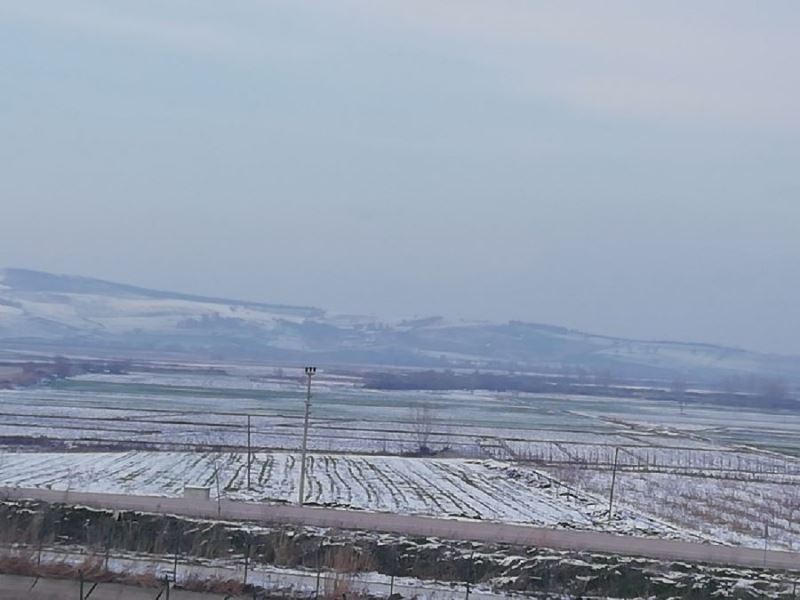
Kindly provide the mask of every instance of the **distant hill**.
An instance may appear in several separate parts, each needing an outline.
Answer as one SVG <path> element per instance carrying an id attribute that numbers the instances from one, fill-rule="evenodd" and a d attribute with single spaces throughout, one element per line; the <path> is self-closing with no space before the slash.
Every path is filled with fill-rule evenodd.
<path id="1" fill-rule="evenodd" d="M 259 303 L 154 290 L 89 278 L 12 268 L 0 270 L 0 339 L 6 347 L 42 348 L 56 352 L 65 349 L 117 353 L 177 353 L 195 358 L 246 359 L 277 361 L 315 361 L 321 364 L 373 364 L 430 367 L 454 367 L 534 370 L 583 369 L 593 373 L 654 377 L 721 377 L 734 374 L 762 374 L 800 381 L 800 358 L 764 354 L 706 344 L 634 340 L 591 334 L 554 326 L 519 322 L 495 323 L 455 321 L 437 317 L 394 321 L 330 314 L 318 308 Z"/>

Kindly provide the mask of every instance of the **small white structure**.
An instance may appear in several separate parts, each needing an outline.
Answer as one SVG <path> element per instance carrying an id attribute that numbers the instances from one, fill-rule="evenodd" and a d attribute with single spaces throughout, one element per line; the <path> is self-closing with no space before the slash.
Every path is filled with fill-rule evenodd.
<path id="1" fill-rule="evenodd" d="M 210 501 L 210 488 L 206 487 L 192 486 L 184 486 L 184 491 L 183 498 L 188 499 L 202 501 Z"/>

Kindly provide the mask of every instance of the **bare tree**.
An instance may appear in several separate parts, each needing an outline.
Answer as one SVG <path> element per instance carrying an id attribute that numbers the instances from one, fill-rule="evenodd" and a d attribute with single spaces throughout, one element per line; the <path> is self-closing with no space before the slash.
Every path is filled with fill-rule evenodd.
<path id="1" fill-rule="evenodd" d="M 687 383 L 682 379 L 679 378 L 672 381 L 670 387 L 670 391 L 672 394 L 674 399 L 680 403 L 680 413 L 684 414 L 686 399 L 686 394 L 688 387 Z"/>
<path id="2" fill-rule="evenodd" d="M 431 405 L 427 402 L 421 402 L 412 407 L 412 430 L 415 436 L 420 454 L 431 454 L 430 441 L 433 429 L 433 418 Z"/>

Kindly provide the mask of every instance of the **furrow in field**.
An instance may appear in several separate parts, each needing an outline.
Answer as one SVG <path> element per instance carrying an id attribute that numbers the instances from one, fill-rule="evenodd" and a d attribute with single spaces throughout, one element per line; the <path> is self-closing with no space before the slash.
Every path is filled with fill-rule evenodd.
<path id="1" fill-rule="evenodd" d="M 418 472 L 415 470 L 408 472 L 409 463 L 407 459 L 400 459 L 397 461 L 393 461 L 394 471 L 400 480 L 404 481 L 411 491 L 416 495 L 420 502 L 422 510 L 430 514 L 434 506 L 441 513 L 448 514 L 448 512 L 434 494 L 435 486 L 431 486 L 429 482 L 421 481 Z M 407 507 L 404 512 L 409 512 Z"/>
<path id="2" fill-rule="evenodd" d="M 336 480 L 335 488 L 337 489 L 336 497 L 339 498 L 343 492 L 346 496 L 344 500 L 346 504 L 350 505 L 353 500 L 352 491 L 350 487 L 340 471 L 340 468 L 344 469 L 343 461 L 334 457 L 331 457 L 333 468 L 331 475 L 332 479 Z"/>
<path id="3" fill-rule="evenodd" d="M 463 464 L 448 464 L 446 465 L 437 463 L 433 466 L 442 478 L 452 479 L 458 482 L 458 492 L 484 508 L 484 511 L 475 510 L 476 514 L 484 517 L 495 518 L 497 511 L 497 498 L 486 493 L 485 491 L 475 484 L 474 478 L 479 475 L 465 468 Z"/>
<path id="4" fill-rule="evenodd" d="M 258 473 L 257 480 L 258 485 L 266 487 L 272 480 L 272 476 L 275 462 L 273 454 L 268 454 L 262 455 L 264 458 L 260 469 Z M 254 460 L 258 460 L 259 454 L 254 455 Z"/>
<path id="5" fill-rule="evenodd" d="M 366 495 L 366 502 L 359 498 L 357 501 L 362 507 L 369 508 L 377 504 L 377 495 L 371 484 L 365 478 L 362 467 L 357 460 L 350 457 L 343 457 L 342 459 L 345 463 L 350 474 L 348 481 L 356 483 L 363 490 Z"/>
<path id="6" fill-rule="evenodd" d="M 381 482 L 388 492 L 391 498 L 392 502 L 391 510 L 397 510 L 402 508 L 405 504 L 405 497 L 393 480 L 391 476 L 387 475 L 386 462 L 376 466 L 375 461 L 367 461 L 365 464 L 375 475 L 377 479 Z"/>
<path id="7" fill-rule="evenodd" d="M 42 475 L 56 473 L 62 470 L 51 455 L 26 455 L 20 454 L 5 457 L 2 466 L 2 473 L 4 480 L 15 486 L 23 487 L 27 484 L 35 484 Z"/>
<path id="8" fill-rule="evenodd" d="M 429 461 L 424 461 L 419 466 L 424 468 L 418 468 L 415 473 L 418 478 L 430 489 L 435 490 L 436 494 L 435 498 L 444 498 L 451 504 L 451 508 L 445 508 L 442 503 L 437 500 L 436 503 L 445 513 L 455 516 L 480 517 L 480 513 L 466 503 L 464 498 L 460 498 L 455 492 L 453 488 L 458 486 L 453 486 L 448 477 L 443 478 L 439 477 L 432 467 Z"/>

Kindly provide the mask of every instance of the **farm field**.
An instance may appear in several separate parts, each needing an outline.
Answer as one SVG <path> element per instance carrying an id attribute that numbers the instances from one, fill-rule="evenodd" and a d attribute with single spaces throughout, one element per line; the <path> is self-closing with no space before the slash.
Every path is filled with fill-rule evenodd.
<path id="1" fill-rule="evenodd" d="M 310 447 L 322 452 L 411 453 L 423 442 L 433 450 L 449 449 L 459 455 L 509 457 L 541 457 L 560 452 L 551 442 L 604 446 L 633 446 L 722 451 L 748 446 L 787 455 L 800 452 L 800 413 L 737 411 L 715 406 L 695 406 L 683 409 L 672 403 L 598 397 L 458 391 L 436 392 L 377 391 L 363 388 L 359 378 L 323 375 L 314 384 Z M 252 416 L 252 445 L 268 450 L 294 450 L 300 446 L 304 389 L 296 372 L 275 376 L 272 369 L 229 368 L 231 374 L 165 373 L 100 374 L 81 376 L 34 387 L 0 391 L 0 443 L 5 438 L 33 437 L 92 442 L 135 442 L 170 449 L 170 444 L 202 444 L 242 446 L 246 443 L 246 415 Z M 413 411 L 422 404 L 429 408 L 432 424 L 422 441 Z"/>
<path id="2" fill-rule="evenodd" d="M 619 511 L 614 520 L 608 522 L 606 501 L 599 495 L 579 494 L 535 470 L 489 460 L 378 457 L 309 454 L 306 503 L 365 510 L 526 523 L 544 526 L 595 529 L 683 539 L 698 539 L 692 533 L 648 517 L 634 510 Z M 0 456 L 0 485 L 14 487 L 41 487 L 49 489 L 148 495 L 181 496 L 185 485 L 209 487 L 214 495 L 246 500 L 294 502 L 296 498 L 300 471 L 298 455 L 290 453 L 255 454 L 251 469 L 251 489 L 247 489 L 247 455 L 240 453 L 153 453 L 134 451 L 123 453 L 13 453 Z"/>
<path id="3" fill-rule="evenodd" d="M 770 531 L 769 547 L 792 550 L 800 546 L 800 479 L 791 484 L 738 481 L 727 479 L 659 473 L 620 471 L 617 475 L 613 519 L 608 519 L 608 497 L 611 484 L 611 472 L 565 466 L 536 468 L 492 460 L 416 458 L 378 456 L 309 454 L 305 502 L 311 504 L 374 511 L 511 522 L 677 539 L 714 541 L 749 546 L 763 545 L 765 522 Z M 0 455 L 0 485 L 143 495 L 181 496 L 185 485 L 208 487 L 213 495 L 251 501 L 295 502 L 299 478 L 299 455 L 292 453 L 255 453 L 251 466 L 251 488 L 247 484 L 247 455 L 243 453 L 130 451 L 122 453 L 7 453 Z"/>
<path id="4" fill-rule="evenodd" d="M 713 473 L 699 474 L 629 471 L 620 471 L 616 474 L 615 503 L 619 508 L 641 511 L 677 526 L 700 532 L 712 538 L 732 544 L 756 547 L 767 545 L 772 548 L 797 551 L 800 547 L 800 478 L 778 481 L 747 481 L 717 477 Z M 612 474 L 609 470 L 581 469 L 568 466 L 544 468 L 547 473 L 584 494 L 602 494 L 610 489 Z"/>
<path id="5" fill-rule="evenodd" d="M 356 509 L 479 519 L 761 546 L 766 523 L 772 548 L 798 549 L 800 529 L 796 523 L 800 470 L 800 413 L 759 411 L 628 398 L 465 391 L 385 391 L 366 389 L 358 377 L 321 374 L 314 382 L 309 438 L 307 502 Z M 0 448 L 0 481 L 3 485 L 158 495 L 181 495 L 185 484 L 207 486 L 216 494 L 247 500 L 295 501 L 299 471 L 296 454 L 302 442 L 305 391 L 298 371 L 225 365 L 226 372 L 144 372 L 84 375 L 27 388 L 0 390 Z M 614 464 L 617 470 L 613 519 L 607 513 Z M 246 451 L 249 443 L 255 454 L 248 490 Z"/>

